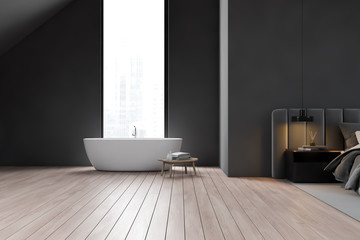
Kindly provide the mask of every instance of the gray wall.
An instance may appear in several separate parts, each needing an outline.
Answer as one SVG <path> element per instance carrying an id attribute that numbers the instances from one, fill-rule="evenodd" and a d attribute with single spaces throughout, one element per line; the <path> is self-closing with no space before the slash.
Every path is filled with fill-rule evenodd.
<path id="1" fill-rule="evenodd" d="M 219 166 L 219 18 L 219 0 L 176 0 L 170 1 L 169 42 L 169 137 L 183 137 L 183 143 L 182 150 L 190 152 L 194 156 L 199 157 L 198 165 Z"/>
<path id="2" fill-rule="evenodd" d="M 229 135 L 228 120 L 228 111 L 229 107 L 228 98 L 228 0 L 220 0 L 220 105 L 220 165 L 221 169 L 228 175 L 228 160 L 229 162 L 228 153 L 228 139 Z"/>
<path id="3" fill-rule="evenodd" d="M 304 6 L 304 10 L 306 14 L 304 20 L 305 29 L 304 34 L 305 51 L 304 52 L 304 78 L 307 79 L 304 86 L 306 96 L 305 103 L 315 107 L 321 107 L 358 108 L 360 105 L 360 98 L 358 92 L 360 85 L 360 30 L 360 1 L 352 0 L 345 1 L 337 0 L 328 1 L 324 0 L 311 1 L 305 0 Z"/>
<path id="4" fill-rule="evenodd" d="M 100 18 L 100 0 L 75 0 L 56 16 L 24 40 L 0 59 L 1 98 L 0 139 L 0 165 L 89 165 L 82 143 L 82 137 L 101 137 L 101 105 Z M 169 64 L 169 137 L 184 137 L 183 150 L 188 151 L 199 158 L 199 165 L 219 165 L 219 159 L 219 81 L 218 83 L 219 45 L 218 0 L 179 1 L 170 1 Z"/>
<path id="5" fill-rule="evenodd" d="M 0 3 L 0 56 L 18 43 L 37 28 L 43 24 L 65 7 L 71 0 L 15 0 L 7 1 L 2 0 Z"/>
<path id="6" fill-rule="evenodd" d="M 99 137 L 101 132 L 100 67 L 99 0 L 76 0 L 58 15 L 31 35 L 0 59 L 1 99 L 0 138 L 0 165 L 89 165 L 81 141 L 83 137 Z M 228 18 L 229 22 L 229 76 L 228 137 L 229 159 L 227 168 L 230 176 L 270 176 L 270 114 L 273 109 L 296 107 L 300 105 L 300 82 L 298 78 L 298 0 L 274 0 L 238 1 L 229 0 Z M 200 158 L 200 165 L 219 165 L 219 75 L 218 0 L 170 1 L 169 72 L 169 136 L 184 138 L 183 150 L 189 151 Z M 345 1 L 305 0 L 304 55 L 305 107 L 337 107 L 341 108 L 360 107 L 357 91 L 360 84 L 359 56 L 360 20 L 357 12 L 360 2 L 353 0 Z"/>
<path id="7" fill-rule="evenodd" d="M 301 96 L 298 64 L 299 56 L 298 14 L 299 0 L 278 0 L 274 1 L 260 0 L 253 1 L 249 0 L 243 1 L 229 0 L 229 43 L 228 59 L 229 63 L 229 136 L 228 141 L 229 155 L 228 168 L 230 176 L 270 176 L 270 145 L 271 134 L 270 116 L 273 109 L 280 108 L 299 107 L 301 103 Z M 304 0 L 304 101 L 305 107 L 322 107 L 357 108 L 360 104 L 357 92 L 360 86 L 360 59 L 359 32 L 360 17 L 357 11 L 360 7 L 360 1 L 322 0 L 311 1 Z"/>
<path id="8" fill-rule="evenodd" d="M 1 99 L 0 144 L 0 165 L 90 165 L 86 157 L 82 141 L 83 137 L 99 137 L 101 133 L 100 68 L 100 0 L 77 0 L 65 8 L 56 16 L 29 36 L 0 59 Z"/>

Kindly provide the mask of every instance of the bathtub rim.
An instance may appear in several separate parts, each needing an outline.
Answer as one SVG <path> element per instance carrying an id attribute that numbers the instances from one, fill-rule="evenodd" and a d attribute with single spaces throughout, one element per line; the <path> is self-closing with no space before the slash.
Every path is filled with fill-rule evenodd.
<path id="1" fill-rule="evenodd" d="M 183 138 L 83 138 L 84 142 L 86 139 L 86 141 L 91 140 L 89 141 L 96 140 L 106 141 L 123 140 L 129 141 L 148 140 L 156 141 L 177 140 L 183 140 Z"/>

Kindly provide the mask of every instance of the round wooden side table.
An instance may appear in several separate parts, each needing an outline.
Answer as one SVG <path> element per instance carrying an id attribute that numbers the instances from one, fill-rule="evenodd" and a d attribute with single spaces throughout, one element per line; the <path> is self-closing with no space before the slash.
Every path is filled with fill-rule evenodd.
<path id="1" fill-rule="evenodd" d="M 175 160 L 159 159 L 157 160 L 162 162 L 162 167 L 161 176 L 162 176 L 164 172 L 165 164 L 169 164 L 170 166 L 170 178 L 172 175 L 172 169 L 174 164 L 184 164 L 185 166 L 185 172 L 187 175 L 187 165 L 188 163 L 192 163 L 193 168 L 194 172 L 195 176 L 196 175 L 195 162 L 198 161 L 198 158 L 189 158 L 191 159 L 183 160 Z"/>

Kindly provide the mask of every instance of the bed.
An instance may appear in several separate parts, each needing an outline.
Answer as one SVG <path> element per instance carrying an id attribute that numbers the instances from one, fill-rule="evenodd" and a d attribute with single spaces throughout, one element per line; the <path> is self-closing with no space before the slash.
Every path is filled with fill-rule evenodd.
<path id="1" fill-rule="evenodd" d="M 344 188 L 347 190 L 353 190 L 360 194 L 360 143 L 360 123 L 340 123 L 339 126 L 343 134 L 345 142 L 346 150 L 340 155 L 334 159 L 325 167 L 324 171 L 332 172 L 336 180 L 344 183 Z"/>
<path id="2" fill-rule="evenodd" d="M 324 170 L 333 173 L 335 179 L 344 183 L 345 189 L 353 190 L 360 194 L 360 109 L 349 109 L 329 108 L 325 109 L 319 108 L 309 108 L 307 111 L 309 115 L 314 116 L 314 121 L 306 123 L 302 122 L 292 122 L 291 117 L 298 114 L 299 109 L 277 109 L 272 112 L 271 116 L 272 124 L 271 154 L 272 177 L 277 178 L 285 178 L 286 174 L 285 170 L 286 164 L 284 151 L 287 149 L 296 149 L 300 146 L 308 143 L 307 131 L 310 129 L 317 132 L 316 145 L 326 145 L 328 150 L 343 150 L 344 152 L 329 163 Z"/>

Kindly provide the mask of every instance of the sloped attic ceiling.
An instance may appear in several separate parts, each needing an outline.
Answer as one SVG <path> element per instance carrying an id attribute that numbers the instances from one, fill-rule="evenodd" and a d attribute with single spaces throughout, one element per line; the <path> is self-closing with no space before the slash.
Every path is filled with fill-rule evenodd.
<path id="1" fill-rule="evenodd" d="M 57 13 L 64 7 L 73 0 L 0 0 L 0 56 L 4 54 L 8 50 L 14 46 L 37 28 L 48 20 Z"/>

